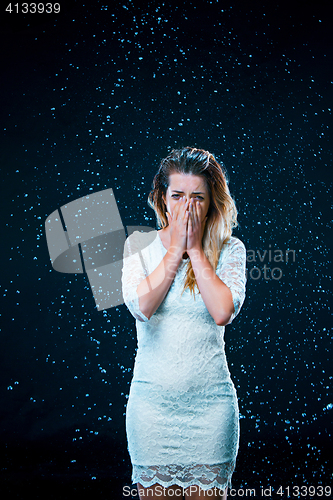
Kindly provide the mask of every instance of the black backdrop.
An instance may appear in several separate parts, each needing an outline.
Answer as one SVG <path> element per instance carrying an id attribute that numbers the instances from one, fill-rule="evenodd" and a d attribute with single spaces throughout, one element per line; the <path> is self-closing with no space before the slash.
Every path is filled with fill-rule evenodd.
<path id="1" fill-rule="evenodd" d="M 235 499 L 245 496 L 246 488 L 255 488 L 259 499 L 263 488 L 272 487 L 272 498 L 280 498 L 279 485 L 295 496 L 295 486 L 304 486 L 303 497 L 313 497 L 309 486 L 329 485 L 332 471 L 330 465 L 332 406 L 330 262 L 332 187 L 330 135 L 332 104 L 332 41 L 328 2 L 279 2 L 196 1 L 187 3 L 120 1 L 60 1 L 60 14 L 22 14 L 22 3 L 1 5 L 1 256 L 1 425 L 0 429 L 2 498 L 25 498 L 28 492 L 36 498 L 125 498 L 123 488 L 132 481 L 123 420 L 136 346 L 134 321 L 124 305 L 98 313 L 86 276 L 56 273 L 52 268 L 46 244 L 44 222 L 49 214 L 67 202 L 112 187 L 124 225 L 155 225 L 155 217 L 146 200 L 157 165 L 171 148 L 189 145 L 207 149 L 225 164 L 239 212 L 239 227 L 234 231 L 248 249 L 247 298 L 240 316 L 226 330 L 227 356 L 240 401 L 241 437 L 239 456 L 233 482 Z"/>

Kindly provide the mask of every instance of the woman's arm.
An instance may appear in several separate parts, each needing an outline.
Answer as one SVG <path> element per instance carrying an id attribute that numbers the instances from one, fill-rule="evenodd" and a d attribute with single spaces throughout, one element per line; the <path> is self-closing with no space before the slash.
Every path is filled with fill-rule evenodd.
<path id="1" fill-rule="evenodd" d="M 161 262 L 155 270 L 145 279 L 139 284 L 136 290 L 139 298 L 139 307 L 142 313 L 149 319 L 157 309 L 165 297 L 175 276 L 184 252 L 186 248 L 187 234 L 187 225 L 189 216 L 188 207 L 185 197 L 182 197 L 177 204 L 171 216 L 168 212 L 170 244 L 166 254 Z"/>
<path id="2" fill-rule="evenodd" d="M 139 284 L 136 290 L 139 298 L 139 307 L 141 312 L 149 319 L 150 319 L 165 297 L 175 276 L 182 257 L 182 253 L 175 251 L 173 252 L 170 247 L 163 259 L 154 271 L 145 279 Z"/>
<path id="3" fill-rule="evenodd" d="M 217 325 L 227 325 L 234 312 L 234 307 L 232 294 L 230 290 L 216 274 L 205 254 L 202 247 L 202 238 L 205 224 L 205 220 L 202 220 L 202 216 L 200 204 L 192 200 L 189 207 L 190 217 L 189 215 L 187 242 L 187 252 L 190 258 L 198 287 L 203 300 L 207 308 Z"/>
<path id="4" fill-rule="evenodd" d="M 202 298 L 207 308 L 217 325 L 223 326 L 227 324 L 234 312 L 234 307 L 232 294 L 230 290 L 216 274 L 205 254 L 202 248 L 199 251 L 187 250 L 190 258 L 198 287 Z"/>

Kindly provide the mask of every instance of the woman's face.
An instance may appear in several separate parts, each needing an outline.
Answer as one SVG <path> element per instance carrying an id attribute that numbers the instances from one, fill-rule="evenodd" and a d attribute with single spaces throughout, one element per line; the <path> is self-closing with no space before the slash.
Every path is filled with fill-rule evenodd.
<path id="1" fill-rule="evenodd" d="M 181 197 L 185 196 L 187 201 L 193 200 L 200 203 L 201 208 L 202 220 L 206 217 L 210 203 L 210 198 L 205 179 L 203 177 L 190 174 L 174 173 L 169 176 L 169 185 L 167 189 L 166 194 L 163 199 L 167 207 L 167 211 L 173 216 L 173 211 L 176 205 L 179 201 Z"/>

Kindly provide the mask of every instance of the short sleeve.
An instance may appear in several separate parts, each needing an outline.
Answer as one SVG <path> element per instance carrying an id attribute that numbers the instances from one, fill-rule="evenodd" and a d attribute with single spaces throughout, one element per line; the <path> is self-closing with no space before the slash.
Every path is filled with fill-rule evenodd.
<path id="1" fill-rule="evenodd" d="M 228 324 L 230 324 L 239 312 L 243 304 L 245 297 L 246 273 L 246 250 L 244 245 L 238 238 L 231 238 L 226 245 L 226 249 L 222 250 L 223 253 L 221 261 L 217 268 L 216 274 L 231 291 L 234 305 L 234 312 L 229 321 Z"/>
<path id="2" fill-rule="evenodd" d="M 136 231 L 128 237 L 125 243 L 124 250 L 122 274 L 122 290 L 124 301 L 129 310 L 135 319 L 143 322 L 149 319 L 140 311 L 139 304 L 139 298 L 136 290 L 141 281 L 145 279 L 147 275 L 141 251 L 142 247 L 142 243 L 140 240 L 141 233 Z"/>

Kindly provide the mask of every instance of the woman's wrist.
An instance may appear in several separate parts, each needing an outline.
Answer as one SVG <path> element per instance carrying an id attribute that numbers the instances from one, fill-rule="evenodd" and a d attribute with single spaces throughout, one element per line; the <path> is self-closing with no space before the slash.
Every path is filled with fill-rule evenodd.
<path id="1" fill-rule="evenodd" d="M 202 259 L 203 256 L 205 255 L 203 250 L 202 246 L 197 246 L 199 247 L 194 247 L 190 249 L 186 249 L 186 251 L 191 261 L 192 262 Z"/>
<path id="2" fill-rule="evenodd" d="M 179 263 L 185 250 L 177 246 L 171 245 L 170 245 L 167 251 L 168 256 L 171 260 Z"/>

